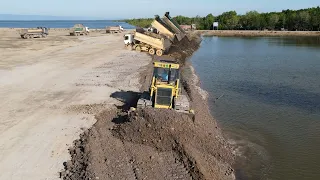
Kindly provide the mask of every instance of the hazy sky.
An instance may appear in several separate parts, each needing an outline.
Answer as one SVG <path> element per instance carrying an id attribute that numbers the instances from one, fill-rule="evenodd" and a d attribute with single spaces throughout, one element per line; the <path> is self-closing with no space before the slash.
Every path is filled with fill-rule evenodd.
<path id="1" fill-rule="evenodd" d="M 193 16 L 198 15 L 203 16 L 212 13 L 216 15 L 229 10 L 236 10 L 237 12 L 242 14 L 250 10 L 256 10 L 260 12 L 275 11 L 280 11 L 284 9 L 298 9 L 316 6 L 320 6 L 320 0 L 44 0 L 0 0 L 0 14 L 7 14 L 38 15 L 69 16 L 81 16 L 100 17 L 106 19 L 142 17 L 152 17 L 156 14 L 162 15 L 166 11 L 170 11 L 172 16 L 179 15 Z"/>

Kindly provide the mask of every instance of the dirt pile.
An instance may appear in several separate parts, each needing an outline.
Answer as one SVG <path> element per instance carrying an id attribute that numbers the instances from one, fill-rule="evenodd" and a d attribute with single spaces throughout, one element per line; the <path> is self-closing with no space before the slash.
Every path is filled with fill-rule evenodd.
<path id="1" fill-rule="evenodd" d="M 183 163 L 194 179 L 232 179 L 232 177 L 228 177 L 233 172 L 232 168 L 228 164 L 233 157 L 229 155 L 229 147 L 215 135 L 216 129 L 209 126 L 200 126 L 194 122 L 195 120 L 192 115 L 178 113 L 173 110 L 157 109 L 149 108 L 132 113 L 127 119 L 128 122 L 116 126 L 113 130 L 113 134 L 123 140 L 134 143 L 142 144 L 153 147 L 158 151 L 172 151 L 176 154 L 178 159 Z"/>
<path id="2" fill-rule="evenodd" d="M 72 160 L 64 163 L 65 171 L 61 172 L 60 174 L 60 178 L 67 179 L 74 179 L 72 180 L 79 179 L 90 179 L 94 178 L 90 171 L 86 170 L 89 165 L 88 161 L 89 162 L 88 150 L 89 148 L 87 146 L 89 138 L 88 139 L 89 132 L 87 129 L 85 132 L 80 135 L 80 139 L 74 142 L 74 147 L 70 148 L 69 151 Z"/>
<path id="3" fill-rule="evenodd" d="M 198 49 L 201 41 L 201 37 L 199 35 L 193 34 L 188 34 L 187 36 L 180 41 L 175 41 L 172 45 L 168 53 L 169 55 L 170 56 L 179 61 L 179 63 L 183 65 L 187 59 L 189 57 Z"/>

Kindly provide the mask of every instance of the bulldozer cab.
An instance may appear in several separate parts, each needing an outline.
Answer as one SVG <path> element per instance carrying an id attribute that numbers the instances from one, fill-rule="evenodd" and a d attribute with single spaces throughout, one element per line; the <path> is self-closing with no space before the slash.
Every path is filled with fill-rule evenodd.
<path id="1" fill-rule="evenodd" d="M 154 70 L 152 83 L 150 91 L 151 91 L 151 97 L 153 97 L 154 107 L 157 108 L 172 108 L 173 106 L 172 101 L 173 103 L 173 98 L 177 96 L 178 92 L 177 93 L 179 86 L 179 64 L 177 64 L 166 62 L 155 62 L 154 65 Z"/>
<path id="2" fill-rule="evenodd" d="M 175 83 L 179 77 L 179 71 L 178 69 L 170 68 L 155 67 L 154 70 L 154 76 L 156 80 L 156 84 L 175 84 Z"/>
<path id="3" fill-rule="evenodd" d="M 174 85 L 179 78 L 179 64 L 177 64 L 169 62 L 163 61 L 159 61 L 161 62 L 154 62 L 154 71 L 153 76 L 155 79 L 155 84 L 169 84 Z"/>

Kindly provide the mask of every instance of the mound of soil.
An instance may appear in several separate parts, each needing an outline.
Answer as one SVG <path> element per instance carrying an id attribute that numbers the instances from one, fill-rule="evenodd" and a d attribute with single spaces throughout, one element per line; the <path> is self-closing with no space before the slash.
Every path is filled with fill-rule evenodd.
<path id="1" fill-rule="evenodd" d="M 171 47 L 168 53 L 169 55 L 170 56 L 176 59 L 182 65 L 184 65 L 187 58 L 193 54 L 199 47 L 201 41 L 201 37 L 197 35 L 193 34 L 187 36 L 180 41 L 176 41 Z"/>
<path id="2" fill-rule="evenodd" d="M 233 156 L 229 152 L 229 148 L 227 144 L 216 136 L 215 134 L 216 129 L 209 126 L 200 126 L 194 122 L 194 116 L 182 113 L 178 113 L 173 110 L 146 108 L 148 109 L 139 110 L 133 113 L 127 118 L 126 123 L 116 126 L 113 130 L 114 135 L 125 141 L 150 146 L 154 148 L 158 151 L 172 151 L 176 153 L 178 157 L 192 175 L 193 179 L 232 179 L 232 176 L 228 177 L 233 172 L 232 168 L 227 164 L 232 160 Z"/>

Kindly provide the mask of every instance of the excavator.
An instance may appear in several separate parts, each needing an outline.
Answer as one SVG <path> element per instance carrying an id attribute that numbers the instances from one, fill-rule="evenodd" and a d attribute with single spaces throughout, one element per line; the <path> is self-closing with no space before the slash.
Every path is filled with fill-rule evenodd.
<path id="1" fill-rule="evenodd" d="M 154 69 L 151 84 L 148 92 L 144 92 L 141 96 L 137 103 L 137 107 L 132 109 L 142 109 L 148 107 L 167 109 L 173 109 L 179 112 L 194 114 L 194 110 L 190 109 L 190 105 L 187 96 L 181 94 L 180 70 L 180 65 L 169 60 L 161 60 L 153 63 Z"/>

